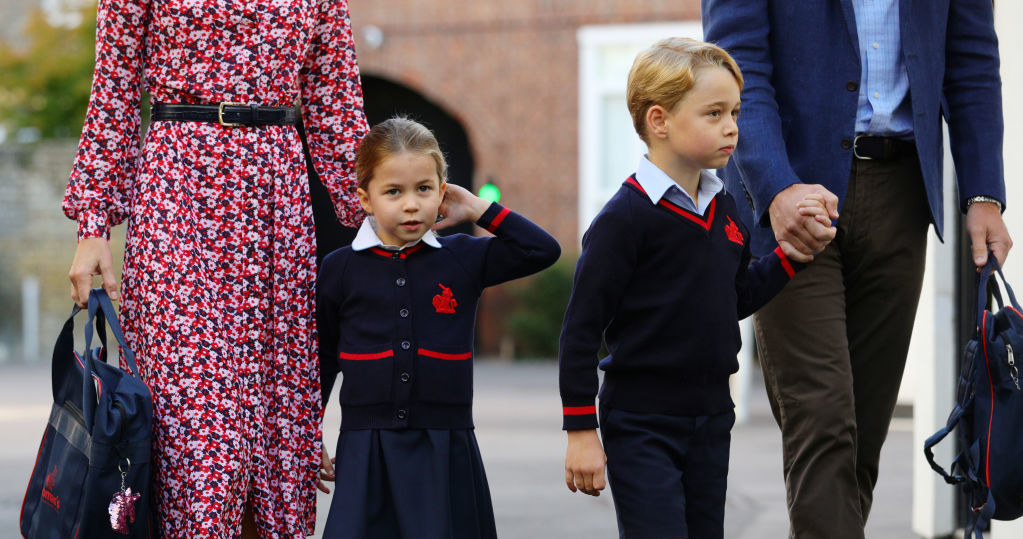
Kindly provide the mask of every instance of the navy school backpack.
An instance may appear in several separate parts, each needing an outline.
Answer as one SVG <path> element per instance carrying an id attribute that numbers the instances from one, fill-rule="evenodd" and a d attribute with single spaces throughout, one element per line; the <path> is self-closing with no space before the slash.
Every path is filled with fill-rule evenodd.
<path id="1" fill-rule="evenodd" d="M 52 382 L 53 404 L 22 506 L 19 529 L 26 539 L 90 539 L 152 537 L 156 531 L 151 509 L 150 466 L 152 419 L 152 400 L 150 391 L 140 378 L 134 355 L 126 344 L 110 299 L 101 288 L 91 292 L 88 304 L 88 321 L 85 326 L 85 354 L 77 354 L 74 349 L 74 317 L 81 310 L 75 307 L 57 339 L 52 360 Z M 106 363 L 105 347 L 91 348 L 94 329 L 105 344 L 105 323 L 109 325 L 120 346 L 131 373 Z"/>
<path id="2" fill-rule="evenodd" d="M 945 426 L 925 441 L 924 452 L 930 466 L 950 484 L 962 484 L 967 504 L 966 539 L 983 539 L 982 531 L 987 530 L 991 519 L 1010 520 L 1023 516 L 1023 383 L 1020 377 L 1019 362 L 1023 361 L 1023 313 L 993 254 L 989 253 L 988 263 L 981 271 L 978 288 L 977 323 L 973 339 L 966 345 L 957 389 L 956 402 Z M 949 473 L 934 461 L 932 447 L 957 428 L 961 452 L 953 461 Z M 991 290 L 999 309 L 995 313 L 985 309 L 989 279 L 994 285 Z M 994 273 L 1001 278 L 1010 303 L 1004 306 Z"/>

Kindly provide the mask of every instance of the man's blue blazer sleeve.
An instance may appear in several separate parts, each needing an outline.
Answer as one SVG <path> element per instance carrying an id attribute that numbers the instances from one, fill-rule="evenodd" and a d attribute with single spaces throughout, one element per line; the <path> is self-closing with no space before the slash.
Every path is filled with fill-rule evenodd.
<path id="1" fill-rule="evenodd" d="M 771 81 L 773 69 L 769 38 L 770 33 L 767 0 L 702 0 L 702 19 L 706 41 L 716 44 L 730 53 L 741 67 L 745 83 L 741 96 L 742 101 L 739 119 L 739 141 L 732 159 L 739 172 L 743 184 L 753 201 L 755 216 L 759 225 L 765 226 L 769 223 L 767 211 L 771 202 L 778 193 L 789 186 L 802 181 L 793 170 L 787 156 L 775 94 Z"/>
<path id="2" fill-rule="evenodd" d="M 946 47 L 946 64 L 943 91 L 952 154 L 954 160 L 959 191 L 961 211 L 966 212 L 966 201 L 971 197 L 981 195 L 991 196 L 1005 203 L 1003 159 L 1003 117 L 998 45 L 993 19 L 993 6 L 991 0 L 951 0 L 949 7 Z"/>

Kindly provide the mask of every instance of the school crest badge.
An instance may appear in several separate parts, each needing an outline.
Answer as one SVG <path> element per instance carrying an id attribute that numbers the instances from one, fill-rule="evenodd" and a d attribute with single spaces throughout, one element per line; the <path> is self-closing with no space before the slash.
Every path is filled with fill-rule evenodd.
<path id="1" fill-rule="evenodd" d="M 432 303 L 437 313 L 442 313 L 453 314 L 458 304 L 457 300 L 454 297 L 451 288 L 447 287 L 440 283 L 437 284 L 441 289 L 441 293 L 433 297 Z"/>
<path id="2" fill-rule="evenodd" d="M 741 246 L 744 245 L 744 238 L 737 224 L 732 220 L 730 216 L 726 216 L 728 223 L 725 227 L 726 234 L 729 240 Z"/>

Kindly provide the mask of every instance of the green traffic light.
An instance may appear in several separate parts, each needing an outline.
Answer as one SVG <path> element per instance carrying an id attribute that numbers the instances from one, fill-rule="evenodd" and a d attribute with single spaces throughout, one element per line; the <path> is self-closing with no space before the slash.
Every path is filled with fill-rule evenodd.
<path id="1" fill-rule="evenodd" d="M 479 188 L 478 195 L 481 199 L 491 202 L 499 202 L 501 197 L 501 192 L 499 188 L 491 183 L 488 183 L 483 185 Z"/>

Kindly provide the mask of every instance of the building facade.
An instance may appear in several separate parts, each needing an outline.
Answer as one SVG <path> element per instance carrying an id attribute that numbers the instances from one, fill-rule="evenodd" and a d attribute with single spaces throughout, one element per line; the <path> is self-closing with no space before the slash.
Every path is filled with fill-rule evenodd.
<path id="1" fill-rule="evenodd" d="M 487 182 L 499 187 L 502 203 L 519 211 L 552 233 L 562 244 L 566 260 L 579 254 L 581 233 L 605 201 L 633 169 L 644 148 L 633 130 L 625 103 L 626 75 L 636 52 L 665 36 L 682 34 L 701 37 L 699 0 L 597 0 L 525 0 L 518 2 L 458 0 L 399 0 L 384 2 L 351 0 L 349 4 L 370 123 L 378 122 L 397 112 L 407 114 L 435 129 L 451 164 L 452 181 L 475 190 Z M 502 315 L 511 307 L 506 293 L 498 288 L 486 293 L 481 304 L 478 341 L 481 354 L 498 355 L 503 337 Z"/>

